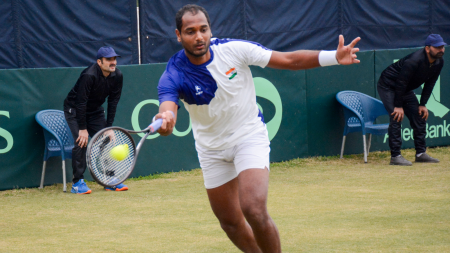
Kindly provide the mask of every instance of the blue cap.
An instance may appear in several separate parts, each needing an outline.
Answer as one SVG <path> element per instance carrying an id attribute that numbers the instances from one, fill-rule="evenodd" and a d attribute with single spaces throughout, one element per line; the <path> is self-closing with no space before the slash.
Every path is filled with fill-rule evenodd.
<path id="1" fill-rule="evenodd" d="M 443 38 L 438 34 L 430 34 L 427 38 L 425 44 L 427 46 L 439 47 L 444 45 L 448 45 L 443 41 Z"/>
<path id="2" fill-rule="evenodd" d="M 120 57 L 120 55 L 117 55 L 113 48 L 111 47 L 107 47 L 105 46 L 100 48 L 97 53 L 97 59 L 99 59 L 103 57 L 108 58 L 116 56 L 116 57 Z"/>

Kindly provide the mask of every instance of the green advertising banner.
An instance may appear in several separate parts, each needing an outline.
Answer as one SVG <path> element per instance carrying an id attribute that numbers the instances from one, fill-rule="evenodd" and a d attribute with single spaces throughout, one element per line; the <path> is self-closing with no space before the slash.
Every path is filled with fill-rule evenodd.
<path id="1" fill-rule="evenodd" d="M 346 90 L 351 90 L 360 92 L 371 96 L 375 95 L 374 87 L 373 70 L 374 55 L 373 51 L 363 52 L 358 54 L 361 63 L 349 66 L 336 66 L 307 70 L 307 95 L 306 99 L 308 106 L 308 147 L 310 156 L 336 155 L 340 153 L 344 128 L 344 117 L 342 107 L 336 100 L 336 94 L 341 91 Z M 363 153 L 363 142 L 361 133 L 352 133 L 348 135 L 345 147 L 345 154 Z"/>
<path id="2" fill-rule="evenodd" d="M 337 66 L 301 71 L 276 70 L 267 68 L 252 67 L 258 106 L 263 113 L 271 142 L 271 161 L 276 162 L 301 157 L 339 154 L 341 145 L 344 125 L 342 108 L 335 98 L 337 92 L 344 90 L 354 90 L 376 97 L 376 82 L 382 70 L 395 60 L 415 50 L 386 50 L 377 52 L 370 51 L 357 53 L 361 64 L 349 66 Z M 0 70 L 0 190 L 39 186 L 45 145 L 42 128 L 35 121 L 35 114 L 41 110 L 52 109 L 63 110 L 63 101 L 84 68 L 55 68 L 45 69 Z M 156 173 L 195 169 L 199 167 L 189 116 L 181 102 L 174 134 L 165 138 L 157 135 L 149 136 L 142 149 L 132 177 L 144 176 Z M 158 110 L 157 83 L 167 64 L 119 66 L 124 75 L 123 92 L 118 107 L 114 125 L 128 129 L 139 130 L 146 127 Z M 450 144 L 450 118 L 449 114 L 450 102 L 443 94 L 449 94 L 449 73 L 446 65 L 427 105 L 431 113 L 428 123 L 427 145 L 433 146 Z M 62 182 L 61 157 L 52 157 L 47 163 L 45 185 Z M 347 139 L 345 154 L 363 153 L 362 137 L 360 133 L 350 133 Z M 389 150 L 387 136 L 373 138 L 371 150 Z M 404 147 L 412 147 L 413 143 L 409 124 L 406 119 L 403 128 Z M 66 160 L 67 179 L 70 183 L 72 176 L 71 160 Z M 85 177 L 91 181 L 90 172 L 85 172 Z M 142 137 L 136 136 L 137 141 Z"/>
<path id="3" fill-rule="evenodd" d="M 42 128 L 35 121 L 35 114 L 41 110 L 52 109 L 62 110 L 64 100 L 68 93 L 75 83 L 83 68 L 59 68 L 53 69 L 0 70 L 0 160 L 0 190 L 15 188 L 32 187 L 39 187 L 45 146 Z M 119 66 L 124 75 L 124 83 L 122 95 L 118 107 L 114 124 L 129 129 L 139 130 L 147 127 L 158 110 L 158 97 L 156 88 L 160 77 L 165 69 L 166 64 L 155 64 L 151 65 Z M 143 176 L 159 172 L 166 172 L 195 169 L 199 167 L 187 112 L 182 105 L 179 113 L 177 125 L 173 135 L 168 137 L 150 136 L 143 147 L 132 177 Z M 61 157 L 53 157 L 48 160 L 45 179 L 45 185 L 62 182 Z M 67 175 L 66 180 L 71 181 L 72 175 L 71 160 L 66 160 Z M 92 180 L 87 170 L 84 175 L 88 180 Z M 136 142 L 141 137 L 136 136 Z"/>
<path id="4" fill-rule="evenodd" d="M 44 140 L 42 128 L 35 122 L 35 114 L 39 111 L 45 109 L 62 109 L 62 102 L 81 71 L 81 68 L 58 68 L 54 69 L 31 69 L 9 70 L 0 70 L 0 190 L 27 187 L 35 187 L 39 185 L 42 168 L 44 149 Z M 62 164 L 60 158 L 50 158 L 49 167 L 46 179 L 47 184 L 51 183 L 62 182 Z M 71 178 L 71 168 L 69 164 L 68 170 Z"/>
<path id="5" fill-rule="evenodd" d="M 307 126 L 306 89 L 305 71 L 297 71 L 277 70 L 266 68 L 252 67 L 251 69 L 253 74 L 258 105 L 263 113 L 271 142 L 271 151 L 270 158 L 271 162 L 281 161 L 299 157 L 304 157 L 308 155 L 307 137 L 308 139 Z"/>

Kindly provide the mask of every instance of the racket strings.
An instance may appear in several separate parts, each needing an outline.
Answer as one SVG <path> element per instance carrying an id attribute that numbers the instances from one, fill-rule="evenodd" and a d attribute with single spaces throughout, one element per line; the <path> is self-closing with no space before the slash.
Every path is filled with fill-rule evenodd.
<path id="1" fill-rule="evenodd" d="M 97 179 L 107 185 L 113 185 L 124 180 L 128 177 L 129 172 L 132 167 L 135 155 L 135 151 L 133 143 L 129 136 L 120 130 L 116 129 L 112 129 L 109 133 L 113 132 L 113 134 L 107 134 L 107 131 L 94 140 L 93 140 L 90 159 L 91 169 Z M 129 152 L 127 157 L 120 161 L 113 159 L 110 154 L 111 149 L 119 145 L 123 145 L 127 143 Z"/>

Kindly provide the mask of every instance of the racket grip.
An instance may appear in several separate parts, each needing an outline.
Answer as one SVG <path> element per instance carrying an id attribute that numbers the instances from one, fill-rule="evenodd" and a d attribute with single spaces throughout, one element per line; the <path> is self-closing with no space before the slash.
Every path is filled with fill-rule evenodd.
<path id="1" fill-rule="evenodd" d="M 161 119 L 157 119 L 156 121 L 152 123 L 149 127 L 150 133 L 154 133 L 155 132 L 161 127 L 163 120 Z"/>
<path id="2" fill-rule="evenodd" d="M 161 127 L 163 120 L 164 119 L 158 119 L 150 125 L 149 126 L 150 133 L 154 133 L 155 132 Z M 171 111 L 169 112 L 171 112 L 173 117 L 175 117 L 174 113 Z"/>

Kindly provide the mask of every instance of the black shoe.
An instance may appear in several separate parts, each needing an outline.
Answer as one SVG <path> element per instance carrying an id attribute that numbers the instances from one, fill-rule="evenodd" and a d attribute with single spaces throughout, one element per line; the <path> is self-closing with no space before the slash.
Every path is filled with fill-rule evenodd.
<path id="1" fill-rule="evenodd" d="M 412 166 L 412 163 L 404 158 L 404 157 L 400 155 L 396 157 L 391 157 L 390 164 L 391 165 L 408 166 Z"/>
<path id="2" fill-rule="evenodd" d="M 416 155 L 415 162 L 428 163 L 437 163 L 441 162 L 437 159 L 430 156 L 426 153 L 421 153 L 423 154 L 418 157 Z"/>

